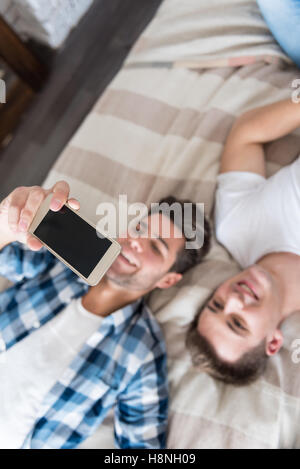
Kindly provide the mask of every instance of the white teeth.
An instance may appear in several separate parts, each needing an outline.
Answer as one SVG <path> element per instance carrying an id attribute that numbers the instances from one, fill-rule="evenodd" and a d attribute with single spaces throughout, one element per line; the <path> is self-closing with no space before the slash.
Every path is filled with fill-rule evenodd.
<path id="1" fill-rule="evenodd" d="M 253 292 L 247 284 L 243 283 L 242 282 L 242 287 L 247 291 L 253 296 L 255 296 Z"/>
<path id="2" fill-rule="evenodd" d="M 122 252 L 123 258 L 124 256 L 126 260 L 132 265 L 136 267 L 136 264 L 133 262 L 131 260 L 127 255 L 124 255 L 126 254 Z"/>

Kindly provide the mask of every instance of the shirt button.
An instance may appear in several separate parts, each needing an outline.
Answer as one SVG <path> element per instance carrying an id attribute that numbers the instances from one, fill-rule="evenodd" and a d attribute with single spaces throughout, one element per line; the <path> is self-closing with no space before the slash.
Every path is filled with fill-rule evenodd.
<path id="1" fill-rule="evenodd" d="M 0 339 L 0 352 L 4 352 L 6 349 L 6 345 L 4 341 L 5 340 Z"/>
<path id="2" fill-rule="evenodd" d="M 33 322 L 32 326 L 34 326 L 32 327 L 36 329 L 40 327 L 40 322 L 39 321 L 34 321 L 36 322 Z"/>

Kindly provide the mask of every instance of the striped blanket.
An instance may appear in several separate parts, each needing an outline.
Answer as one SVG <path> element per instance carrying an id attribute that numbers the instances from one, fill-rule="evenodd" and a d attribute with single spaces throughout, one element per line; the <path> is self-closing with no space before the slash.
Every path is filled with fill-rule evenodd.
<path id="1" fill-rule="evenodd" d="M 151 31 L 155 31 L 162 45 L 164 29 L 160 34 L 157 26 L 171 10 L 172 5 L 187 3 L 197 14 L 208 2 L 166 0 L 122 69 L 98 101 L 56 162 L 45 182 L 47 187 L 59 179 L 66 179 L 71 187 L 71 195 L 81 200 L 81 212 L 97 223 L 96 206 L 101 201 L 111 201 L 117 203 L 119 194 L 127 194 L 128 202 L 153 202 L 169 194 L 191 199 L 196 202 L 204 202 L 207 215 L 212 218 L 214 196 L 220 156 L 228 132 L 235 118 L 245 110 L 287 97 L 292 93 L 292 81 L 300 77 L 300 72 L 285 60 L 277 45 L 270 40 L 270 45 L 257 41 L 258 56 L 245 65 L 234 66 L 229 62 L 223 67 L 215 62 L 209 67 L 177 67 L 173 66 L 177 60 L 197 60 L 193 50 L 189 57 L 187 46 L 181 56 L 170 56 L 167 64 L 161 48 L 156 55 L 154 51 L 148 64 L 140 45 L 149 53 Z M 300 447 L 300 365 L 292 361 L 292 341 L 300 337 L 300 312 L 289 318 L 283 325 L 285 339 L 283 348 L 277 356 L 271 358 L 265 374 L 258 382 L 244 388 L 236 389 L 218 382 L 193 368 L 185 344 L 185 334 L 190 323 L 210 292 L 222 281 L 237 272 L 239 268 L 226 251 L 214 240 L 213 247 L 205 262 L 188 272 L 180 283 L 169 290 L 153 292 L 149 299 L 150 305 L 163 329 L 168 348 L 170 394 L 170 413 L 168 437 L 168 448 L 285 448 Z M 270 175 L 299 156 L 300 131 L 291 135 L 266 145 L 267 169 Z M 81 447 L 113 448 L 113 417 L 112 413 L 93 437 Z M 191 17 L 183 16 L 181 30 L 176 22 L 179 38 L 186 38 L 184 27 L 189 31 Z M 243 36 L 242 43 L 231 41 L 231 49 L 243 51 L 246 40 Z M 248 9 L 251 3 L 258 18 L 255 2 L 228 0 L 229 4 L 244 3 Z M 212 1 L 212 18 L 218 15 L 218 1 Z M 265 57 L 276 57 L 275 61 L 268 61 Z"/>

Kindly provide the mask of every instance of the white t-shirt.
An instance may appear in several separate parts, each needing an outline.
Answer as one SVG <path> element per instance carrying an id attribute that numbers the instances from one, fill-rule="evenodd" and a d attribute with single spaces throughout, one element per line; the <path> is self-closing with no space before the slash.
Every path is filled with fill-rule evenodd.
<path id="1" fill-rule="evenodd" d="M 42 402 L 45 396 L 78 353 L 86 341 L 100 326 L 102 318 L 85 310 L 80 298 L 71 300 L 69 305 L 54 318 L 1 355 L 0 370 L 0 449 L 15 449 L 20 448 L 27 435 L 31 430 L 34 424 Z"/>
<path id="2" fill-rule="evenodd" d="M 216 196 L 216 208 L 215 212 L 217 240 L 227 248 L 227 249 L 243 268 L 252 265 L 265 255 L 272 252 L 291 252 L 300 255 L 300 156 L 294 163 L 281 169 L 274 175 L 267 179 L 254 173 L 235 171 L 225 173 L 218 175 L 218 186 Z"/>

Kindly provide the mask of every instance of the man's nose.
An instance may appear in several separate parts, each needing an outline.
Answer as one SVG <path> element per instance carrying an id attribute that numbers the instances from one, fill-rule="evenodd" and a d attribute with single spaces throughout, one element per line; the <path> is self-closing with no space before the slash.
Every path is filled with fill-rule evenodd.
<path id="1" fill-rule="evenodd" d="M 244 305 L 243 301 L 238 294 L 235 293 L 231 293 L 228 297 L 226 302 L 225 303 L 223 311 L 225 315 L 235 312 L 241 312 L 243 309 Z"/>
<path id="2" fill-rule="evenodd" d="M 140 239 L 131 238 L 129 241 L 129 242 L 131 249 L 135 250 L 136 252 L 141 253 L 143 252 L 142 244 Z"/>

